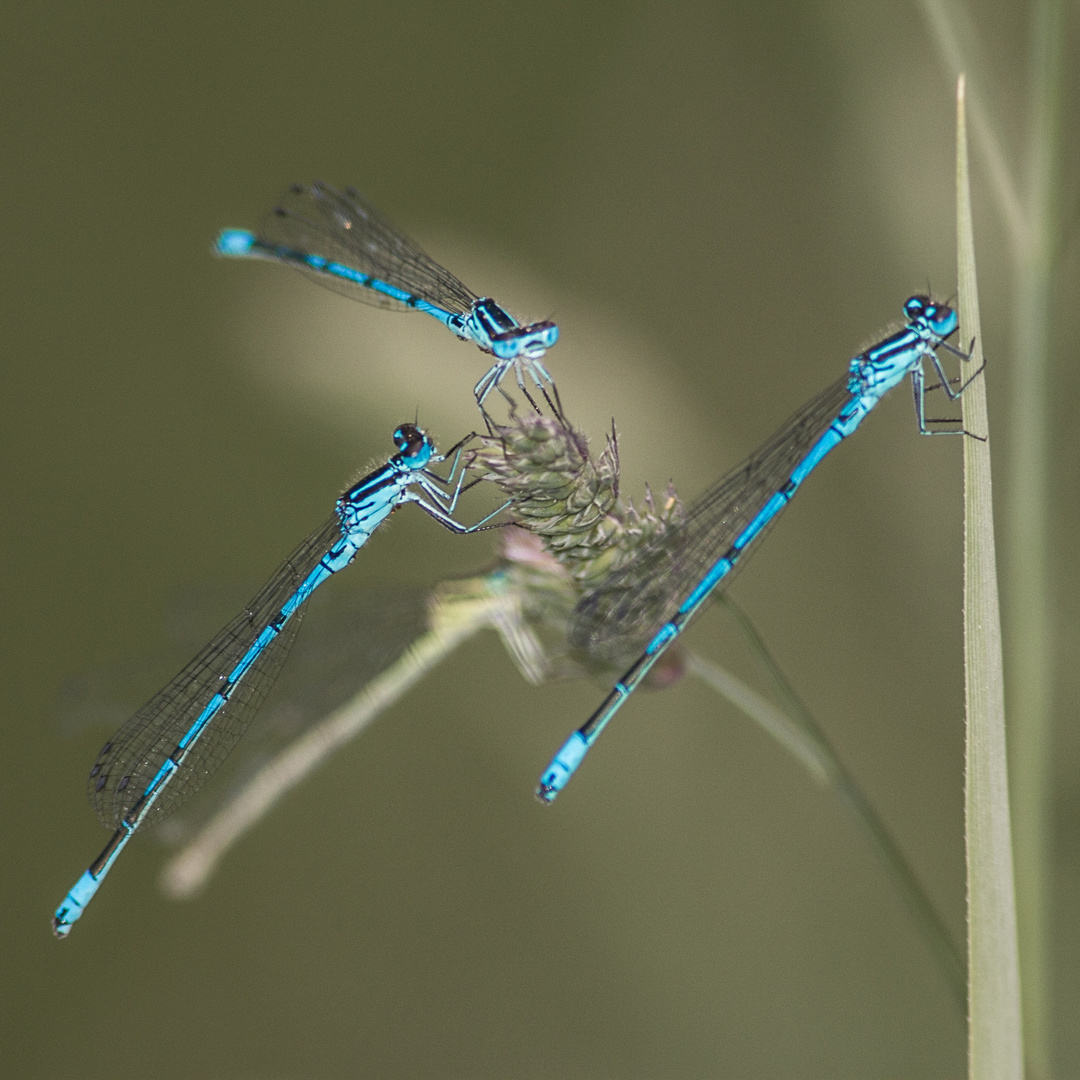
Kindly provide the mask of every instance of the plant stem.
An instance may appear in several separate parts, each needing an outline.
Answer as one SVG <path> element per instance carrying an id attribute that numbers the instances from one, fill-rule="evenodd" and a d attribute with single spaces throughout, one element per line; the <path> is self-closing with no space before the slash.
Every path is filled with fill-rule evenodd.
<path id="1" fill-rule="evenodd" d="M 265 764 L 164 867 L 161 876 L 161 888 L 174 899 L 190 899 L 203 888 L 226 852 L 275 806 L 282 797 L 392 705 L 456 647 L 486 626 L 501 630 L 507 621 L 512 622 L 517 599 L 501 587 L 496 574 L 452 584 L 454 593 L 437 598 L 430 617 L 428 631 L 415 640 L 398 661 L 365 686 L 351 701 L 339 708 Z"/>
<path id="2" fill-rule="evenodd" d="M 962 397 L 963 427 L 981 438 L 964 437 L 964 621 L 965 697 L 967 728 L 965 804 L 968 902 L 969 1026 L 969 1076 L 974 1080 L 1019 1080 L 1023 1075 L 1020 993 L 1006 750 L 1003 667 L 992 506 L 991 470 L 984 377 L 975 378 Z M 983 363 L 972 223 L 964 99 L 964 75 L 960 75 L 957 100 L 957 188 L 958 288 L 961 342 L 975 341 L 970 364 L 977 370 Z"/>
<path id="3" fill-rule="evenodd" d="M 1050 420 L 1050 325 L 1056 240 L 1056 201 L 1062 68 L 1063 10 L 1058 0 L 1040 0 L 1035 4 L 1031 62 L 1031 101 L 1026 245 L 1021 249 L 1016 291 L 1010 420 L 1012 460 L 1006 553 L 1008 581 L 1010 705 L 1017 849 L 1018 893 L 1025 1036 L 1029 1066 L 1033 1077 L 1052 1076 L 1048 923 L 1049 917 L 1053 710 L 1053 637 L 1050 612 L 1048 519 Z"/>
<path id="4" fill-rule="evenodd" d="M 797 697 L 747 619 L 751 647 L 756 649 L 776 680 L 790 712 L 778 708 L 732 674 L 692 653 L 686 655 L 688 670 L 733 704 L 796 758 L 815 782 L 829 790 L 865 833 L 942 970 L 961 1012 L 966 1009 L 966 985 L 963 958 L 896 842 L 838 756 L 804 704 Z M 728 602 L 742 625 L 745 615 Z"/>

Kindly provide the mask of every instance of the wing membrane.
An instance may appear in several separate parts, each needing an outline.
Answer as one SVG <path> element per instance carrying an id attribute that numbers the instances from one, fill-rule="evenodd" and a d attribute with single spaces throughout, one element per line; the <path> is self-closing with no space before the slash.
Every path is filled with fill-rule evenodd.
<path id="1" fill-rule="evenodd" d="M 335 514 L 290 555 L 240 615 L 235 618 L 162 690 L 133 715 L 103 749 L 90 775 L 87 788 L 90 801 L 103 824 L 117 829 L 199 717 L 258 638 L 325 555 L 342 537 L 340 522 Z M 143 828 L 163 818 L 199 789 L 224 760 L 249 725 L 287 657 L 300 626 L 304 610 L 301 606 L 288 620 L 233 687 L 229 698 L 186 752 L 183 766 L 164 786 L 142 823 Z"/>
<path id="2" fill-rule="evenodd" d="M 457 314 L 468 314 L 477 297 L 457 278 L 430 258 L 416 243 L 398 230 L 354 189 L 339 190 L 323 182 L 291 186 L 258 229 L 257 237 L 263 244 L 314 255 L 351 267 Z M 408 305 L 331 273 L 307 269 L 291 260 L 286 260 L 326 286 L 358 300 L 381 307 L 408 310 Z"/>
<path id="3" fill-rule="evenodd" d="M 827 429 L 850 398 L 847 375 L 829 387 L 788 420 L 760 449 L 721 479 L 690 506 L 684 522 L 618 568 L 577 604 L 570 632 L 570 645 L 615 664 L 639 653 L 659 628 L 672 618 L 713 565 L 730 549 L 731 545 L 775 493 L 782 488 L 808 450 Z M 739 558 L 725 580 L 725 587 L 771 526 L 771 521 L 740 553 Z"/>

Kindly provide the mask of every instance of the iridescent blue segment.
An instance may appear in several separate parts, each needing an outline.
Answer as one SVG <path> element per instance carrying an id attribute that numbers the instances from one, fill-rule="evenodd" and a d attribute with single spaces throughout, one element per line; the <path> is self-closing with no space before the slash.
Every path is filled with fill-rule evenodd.
<path id="1" fill-rule="evenodd" d="M 349 564 L 379 525 L 400 505 L 412 501 L 450 530 L 464 534 L 482 527 L 494 514 L 473 526 L 462 525 L 453 518 L 465 471 L 459 468 L 464 441 L 458 444 L 449 476 L 443 480 L 427 467 L 443 460 L 426 434 L 413 424 L 403 424 L 392 434 L 398 451 L 381 467 L 351 486 L 337 501 L 334 514 L 291 554 L 256 597 L 161 691 L 137 712 L 103 748 L 90 774 L 87 793 L 101 821 L 115 831 L 108 845 L 69 893 L 54 915 L 53 928 L 58 938 L 66 936 L 135 830 L 161 820 L 197 791 L 218 768 L 246 730 L 284 664 L 302 620 L 306 601 L 319 585 Z"/>
<path id="2" fill-rule="evenodd" d="M 55 913 L 53 923 L 54 934 L 59 938 L 66 937 L 75 921 L 79 919 L 85 906 L 97 891 L 101 878 L 94 876 L 88 868 L 69 892 Z"/>
<path id="3" fill-rule="evenodd" d="M 729 584 L 748 553 L 773 524 L 809 474 L 841 441 L 851 434 L 888 391 L 908 376 L 912 378 L 919 431 L 923 434 L 963 434 L 962 429 L 928 429 L 924 411 L 924 363 L 929 363 L 946 395 L 955 401 L 979 372 L 955 389 L 944 373 L 936 351 L 959 326 L 956 311 L 925 296 L 914 296 L 905 303 L 906 326 L 852 360 L 847 374 L 808 403 L 745 462 L 721 480 L 689 509 L 684 524 L 658 541 L 658 546 L 641 548 L 632 561 L 613 572 L 578 604 L 570 631 L 571 644 L 596 656 L 614 656 L 622 642 L 645 642 L 643 651 L 584 725 L 574 733 L 541 776 L 536 796 L 549 804 L 563 788 L 609 721 L 717 589 Z"/>
<path id="4" fill-rule="evenodd" d="M 553 381 L 540 359 L 558 339 L 558 327 L 549 320 L 523 325 L 491 299 L 479 297 L 384 218 L 381 213 L 353 189 L 338 190 L 321 181 L 291 186 L 256 233 L 237 229 L 224 229 L 215 242 L 216 253 L 229 257 L 263 258 L 291 265 L 329 287 L 364 302 L 400 310 L 419 310 L 436 318 L 461 339 L 472 341 L 498 361 L 477 385 L 475 392 L 480 403 L 512 367 L 524 392 L 524 373 L 543 391 Z"/>
<path id="5" fill-rule="evenodd" d="M 222 231 L 215 242 L 215 249 L 219 255 L 235 257 L 244 257 L 252 254 L 257 245 L 257 239 L 254 234 L 246 230 L 228 229 Z"/>
<path id="6" fill-rule="evenodd" d="M 583 760 L 596 736 L 591 739 L 579 731 L 575 730 L 552 760 L 540 781 L 543 791 L 551 793 L 544 801 L 550 803 L 558 792 L 568 783 L 574 772 Z"/>

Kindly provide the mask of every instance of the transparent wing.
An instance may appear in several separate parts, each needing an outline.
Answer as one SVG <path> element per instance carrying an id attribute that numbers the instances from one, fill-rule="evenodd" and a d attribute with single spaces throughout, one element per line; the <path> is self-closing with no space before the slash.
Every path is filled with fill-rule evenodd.
<path id="1" fill-rule="evenodd" d="M 342 537 L 339 519 L 335 514 L 291 554 L 244 610 L 235 618 L 162 690 L 132 716 L 102 750 L 88 780 L 88 797 L 100 820 L 110 828 L 117 828 L 242 658 L 323 557 Z M 162 819 L 194 793 L 219 766 L 247 728 L 274 681 L 291 648 L 303 616 L 302 606 L 284 625 L 234 687 L 229 698 L 185 756 L 181 768 L 165 786 L 143 821 L 144 827 Z"/>
<path id="2" fill-rule="evenodd" d="M 460 315 L 468 313 L 477 297 L 459 280 L 429 257 L 420 247 L 386 220 L 376 208 L 350 187 L 341 192 L 323 181 L 292 185 L 260 226 L 256 236 L 262 244 L 320 257 L 343 264 Z M 308 269 L 286 258 L 290 263 L 324 285 L 353 298 L 376 306 L 408 310 L 408 305 L 330 273 Z"/>
<path id="3" fill-rule="evenodd" d="M 146 699 L 148 689 L 156 689 L 166 684 L 193 654 L 200 650 L 207 640 L 208 630 L 220 625 L 250 599 L 251 588 L 234 580 L 223 580 L 181 587 L 169 599 L 163 616 L 162 639 L 158 646 L 113 662 L 75 673 L 58 686 L 53 712 L 57 730 L 65 734 L 94 730 L 116 731 Z"/>
<path id="4" fill-rule="evenodd" d="M 657 543 L 642 548 L 581 600 L 574 611 L 569 638 L 572 646 L 615 664 L 638 654 L 662 625 L 670 620 L 701 580 L 774 494 L 783 487 L 797 465 L 850 399 L 847 375 L 823 391 L 786 422 L 764 445 L 689 506 L 684 524 L 664 535 Z M 767 526 L 743 549 L 730 577 L 743 565 L 750 552 L 768 531 Z"/>
<path id="5" fill-rule="evenodd" d="M 350 700 L 406 653 L 410 646 L 428 630 L 429 589 L 390 587 L 354 587 L 335 581 L 317 591 L 309 603 L 304 628 L 285 669 L 238 750 L 230 758 L 219 781 L 182 815 L 184 820 L 171 819 L 169 841 L 177 841 L 217 812 L 268 762 Z"/>

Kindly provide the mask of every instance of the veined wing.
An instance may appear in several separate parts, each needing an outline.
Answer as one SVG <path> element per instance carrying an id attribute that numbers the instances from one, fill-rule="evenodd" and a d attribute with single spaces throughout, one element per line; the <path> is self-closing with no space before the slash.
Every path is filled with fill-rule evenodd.
<path id="1" fill-rule="evenodd" d="M 221 769 L 212 791 L 205 791 L 179 814 L 170 817 L 170 842 L 186 839 L 221 810 L 271 761 L 319 725 L 401 659 L 427 630 L 430 590 L 418 588 L 366 587 L 335 581 L 315 591 L 305 613 L 304 628 L 290 654 L 288 663 L 243 739 Z"/>
<path id="2" fill-rule="evenodd" d="M 639 653 L 659 628 L 671 619 L 713 566 L 774 495 L 784 487 L 795 468 L 850 399 L 846 374 L 803 407 L 752 455 L 689 506 L 685 521 L 621 565 L 577 604 L 569 636 L 571 646 L 617 664 Z M 770 522 L 742 550 L 724 586 L 768 530 Z"/>
<path id="3" fill-rule="evenodd" d="M 340 191 L 322 181 L 291 185 L 257 231 L 259 243 L 318 256 L 347 266 L 457 314 L 468 314 L 477 297 L 457 278 L 430 258 L 417 244 L 394 227 L 380 212 L 351 187 Z M 408 311 L 409 305 L 331 273 L 306 269 L 294 261 L 289 261 L 322 284 L 372 305 Z"/>
<path id="4" fill-rule="evenodd" d="M 230 676 L 264 630 L 279 616 L 283 607 L 331 548 L 343 541 L 339 517 L 335 514 L 290 555 L 240 615 L 235 618 L 162 690 L 132 716 L 102 750 L 88 780 L 88 797 L 102 823 L 117 829 L 214 696 L 228 684 Z M 163 818 L 198 790 L 223 761 L 251 722 L 289 653 L 304 614 L 302 605 L 286 622 L 233 687 L 227 700 L 185 754 L 182 765 L 165 785 L 141 823 L 145 827 Z"/>

